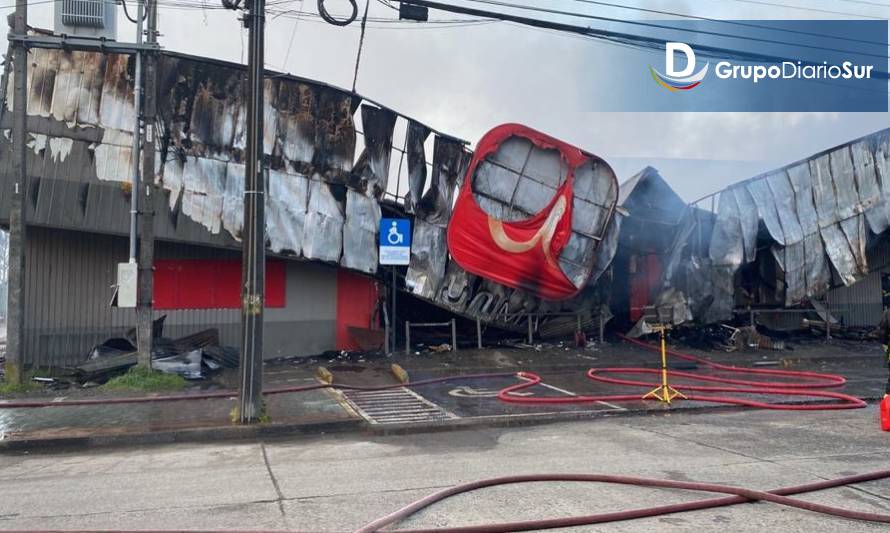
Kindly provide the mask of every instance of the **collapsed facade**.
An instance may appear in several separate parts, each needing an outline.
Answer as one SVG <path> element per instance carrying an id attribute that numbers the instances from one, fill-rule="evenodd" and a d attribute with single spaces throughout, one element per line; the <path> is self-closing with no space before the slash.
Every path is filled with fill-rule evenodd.
<path id="1" fill-rule="evenodd" d="M 513 328 L 526 318 L 519 313 L 587 309 L 589 298 L 581 291 L 606 271 L 614 252 L 616 179 L 606 163 L 569 145 L 553 145 L 523 131 L 511 135 L 479 164 L 479 175 L 462 187 L 488 211 L 504 218 L 507 233 L 513 221 L 543 208 L 557 188 L 574 187 L 574 216 L 561 215 L 571 234 L 551 250 L 579 297 L 547 301 L 530 286 L 508 286 L 464 270 L 448 253 L 445 241 L 456 193 L 473 158 L 465 143 L 348 91 L 291 76 L 273 75 L 265 80 L 264 142 L 267 177 L 267 300 L 266 357 L 320 353 L 325 350 L 355 348 L 384 322 L 376 236 L 381 216 L 412 216 L 414 244 L 410 265 L 398 283 L 407 292 L 456 313 Z M 25 300 L 25 363 L 40 365 L 67 365 L 81 361 L 92 345 L 123 333 L 133 324 L 133 310 L 110 307 L 116 263 L 125 261 L 129 209 L 132 127 L 135 122 L 131 57 L 124 55 L 38 49 L 29 51 L 27 167 L 30 175 L 26 220 L 30 227 L 27 249 Z M 243 211 L 245 120 L 243 66 L 163 51 L 159 58 L 156 176 L 149 177 L 163 194 L 156 195 L 154 306 L 172 336 L 205 327 L 218 327 L 223 343 L 236 344 L 239 320 L 239 253 Z M 11 154 L 12 74 L 7 63 L 0 109 L 0 153 Z M 0 189 L 0 222 L 9 223 L 9 186 Z M 0 178 L 11 183 L 12 157 L 0 157 Z M 501 184 L 491 189 L 487 175 L 513 176 L 511 189 Z M 568 155 L 584 161 L 577 172 L 563 163 Z"/>
<path id="2" fill-rule="evenodd" d="M 464 142 L 349 91 L 277 73 L 265 79 L 264 143 L 267 172 L 267 267 L 266 358 L 364 347 L 368 338 L 379 339 L 385 312 L 382 267 L 378 264 L 377 233 L 381 217 L 411 217 L 413 237 L 410 266 L 399 270 L 400 297 L 420 299 L 449 312 L 507 330 L 525 331 L 530 321 L 542 335 L 573 331 L 577 319 L 584 327 L 615 314 L 636 320 L 647 306 L 666 301 L 689 311 L 682 318 L 705 323 L 730 319 L 736 307 L 791 306 L 832 295 L 831 288 L 852 284 L 883 265 L 868 258 L 884 248 L 882 235 L 890 223 L 890 132 L 881 132 L 721 191 L 709 207 L 685 205 L 655 169 L 648 168 L 621 186 L 606 162 L 594 155 L 518 124 L 497 127 L 480 140 L 474 154 Z M 133 311 L 110 306 L 115 265 L 125 260 L 129 210 L 132 127 L 134 123 L 132 61 L 125 55 L 35 49 L 30 51 L 27 162 L 31 182 L 26 200 L 29 229 L 25 288 L 25 363 L 56 367 L 80 362 L 92 346 L 133 326 Z M 242 230 L 245 132 L 244 72 L 242 66 L 163 51 L 159 57 L 156 176 L 149 177 L 163 194 L 156 195 L 154 308 L 174 337 L 207 327 L 219 328 L 222 342 L 235 345 L 239 330 L 240 239 Z M 11 70 L 7 64 L 0 90 L 0 154 L 10 154 Z M 0 223 L 8 223 L 11 156 L 0 159 Z"/>
<path id="3" fill-rule="evenodd" d="M 888 264 L 890 215 L 890 130 L 883 130 L 736 184 L 690 207 L 677 229 L 677 236 L 664 280 L 665 286 L 681 289 L 688 298 L 693 316 L 700 323 L 731 320 L 736 309 L 803 306 L 815 301 L 827 301 L 830 306 L 841 303 L 851 292 L 833 290 L 842 287 L 852 287 L 870 276 L 873 281 Z M 870 305 L 866 314 L 846 309 L 835 309 L 842 314 L 851 313 L 850 320 L 872 325 L 877 322 L 883 302 L 879 290 L 871 300 L 864 298 L 846 303 Z"/>

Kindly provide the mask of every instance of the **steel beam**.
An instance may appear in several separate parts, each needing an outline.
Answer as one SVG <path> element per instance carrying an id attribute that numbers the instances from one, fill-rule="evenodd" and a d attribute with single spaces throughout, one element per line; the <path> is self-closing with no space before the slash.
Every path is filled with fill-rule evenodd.
<path id="1" fill-rule="evenodd" d="M 12 45 L 23 45 L 27 48 L 58 49 L 94 52 L 125 54 L 134 54 L 138 52 L 150 52 L 159 50 L 160 48 L 156 41 L 142 44 L 128 43 L 96 38 L 76 37 L 65 35 L 56 36 L 38 35 L 26 35 L 26 29 L 16 30 L 8 36 L 8 39 Z"/>

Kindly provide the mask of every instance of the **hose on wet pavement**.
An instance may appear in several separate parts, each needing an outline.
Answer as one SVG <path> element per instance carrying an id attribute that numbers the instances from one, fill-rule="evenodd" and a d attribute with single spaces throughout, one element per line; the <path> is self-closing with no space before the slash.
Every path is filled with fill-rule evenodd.
<path id="1" fill-rule="evenodd" d="M 605 483 L 644 487 L 716 493 L 728 496 L 658 506 L 577 516 L 428 529 L 397 529 L 398 533 L 500 533 L 584 526 L 654 517 L 690 511 L 709 509 L 753 502 L 766 502 L 846 519 L 879 523 L 890 523 L 890 515 L 847 509 L 796 499 L 789 496 L 890 478 L 890 469 L 848 476 L 769 491 L 762 491 L 716 484 L 614 475 L 588 474 L 548 474 L 507 476 L 466 483 L 438 491 L 356 529 L 353 533 L 373 533 L 402 521 L 424 509 L 452 497 L 491 487 L 527 483 L 558 482 Z M 4 533 L 109 533 L 109 530 L 8 530 Z M 298 533 L 293 531 L 234 530 L 230 529 L 190 530 L 194 533 Z M 170 533 L 174 530 L 149 529 L 116 531 L 126 533 Z"/>
<path id="2" fill-rule="evenodd" d="M 718 384 L 714 385 L 705 385 L 671 382 L 671 386 L 686 396 L 682 400 L 745 406 L 754 408 L 777 410 L 833 410 L 862 408 L 868 406 L 862 399 L 843 393 L 819 390 L 843 386 L 847 379 L 839 375 L 813 372 L 772 369 L 759 369 L 720 364 L 698 356 L 668 349 L 667 355 L 697 364 L 714 371 L 726 373 L 786 378 L 798 381 L 761 381 L 705 375 L 674 370 L 667 370 L 668 377 Z M 522 372 L 518 375 L 525 381 L 508 387 L 498 393 L 498 400 L 514 404 L 535 405 L 641 401 L 641 394 L 599 395 L 581 395 L 556 397 L 522 396 L 515 393 L 541 384 L 541 377 L 535 373 Z M 598 382 L 628 387 L 657 388 L 661 383 L 609 377 L 605 374 L 642 374 L 660 376 L 662 369 L 630 367 L 589 368 L 587 378 Z M 801 399 L 828 399 L 836 402 L 794 402 L 772 403 L 735 396 L 748 394 Z M 625 341 L 653 351 L 660 351 L 660 347 L 635 339 L 621 337 Z M 687 392 L 730 393 L 734 396 L 691 394 Z"/>

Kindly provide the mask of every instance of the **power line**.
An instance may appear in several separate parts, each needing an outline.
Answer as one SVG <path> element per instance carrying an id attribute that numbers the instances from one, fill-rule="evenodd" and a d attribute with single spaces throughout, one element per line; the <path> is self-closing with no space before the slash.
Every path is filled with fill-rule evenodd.
<path id="1" fill-rule="evenodd" d="M 725 1 L 729 1 L 767 6 L 772 7 L 778 7 L 802 11 L 815 12 L 836 15 L 852 16 L 856 17 L 882 20 L 886 20 L 885 18 L 881 17 L 856 13 L 815 8 L 768 2 L 763 0 L 723 0 Z"/>
<path id="2" fill-rule="evenodd" d="M 286 66 L 289 58 L 290 53 L 292 49 L 297 29 L 300 19 L 298 18 L 294 20 L 294 24 L 289 41 L 289 43 L 282 65 L 282 70 L 286 70 Z M 303 0 L 300 0 L 300 7 L 302 10 L 303 4 Z"/>
<path id="3" fill-rule="evenodd" d="M 571 0 L 578 3 L 588 4 L 647 13 L 672 16 L 692 20 L 698 20 L 729 25 L 743 27 L 747 27 L 772 31 L 795 34 L 814 36 L 824 38 L 846 41 L 880 45 L 887 44 L 882 42 L 827 35 L 811 32 L 796 30 L 785 28 L 778 28 L 765 25 L 746 22 L 735 20 L 726 20 L 684 13 L 619 4 L 595 0 Z"/>
<path id="4" fill-rule="evenodd" d="M 888 58 L 888 55 L 879 55 L 858 51 L 846 50 L 774 40 L 703 30 L 699 30 L 642 21 L 627 20 L 582 13 L 528 5 L 517 4 L 496 0 L 465 0 L 469 2 L 529 11 L 560 15 L 609 22 L 691 33 L 699 35 L 705 35 L 782 45 L 845 53 L 849 53 L 873 57 Z"/>

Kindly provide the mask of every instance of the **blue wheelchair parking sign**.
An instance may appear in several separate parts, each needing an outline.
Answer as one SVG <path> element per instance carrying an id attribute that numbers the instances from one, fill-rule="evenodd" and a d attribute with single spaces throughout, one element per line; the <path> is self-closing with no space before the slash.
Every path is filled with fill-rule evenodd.
<path id="1" fill-rule="evenodd" d="M 379 256 L 381 265 L 408 265 L 410 258 L 411 232 L 410 219 L 405 219 L 383 218 L 380 223 L 379 240 Z"/>

